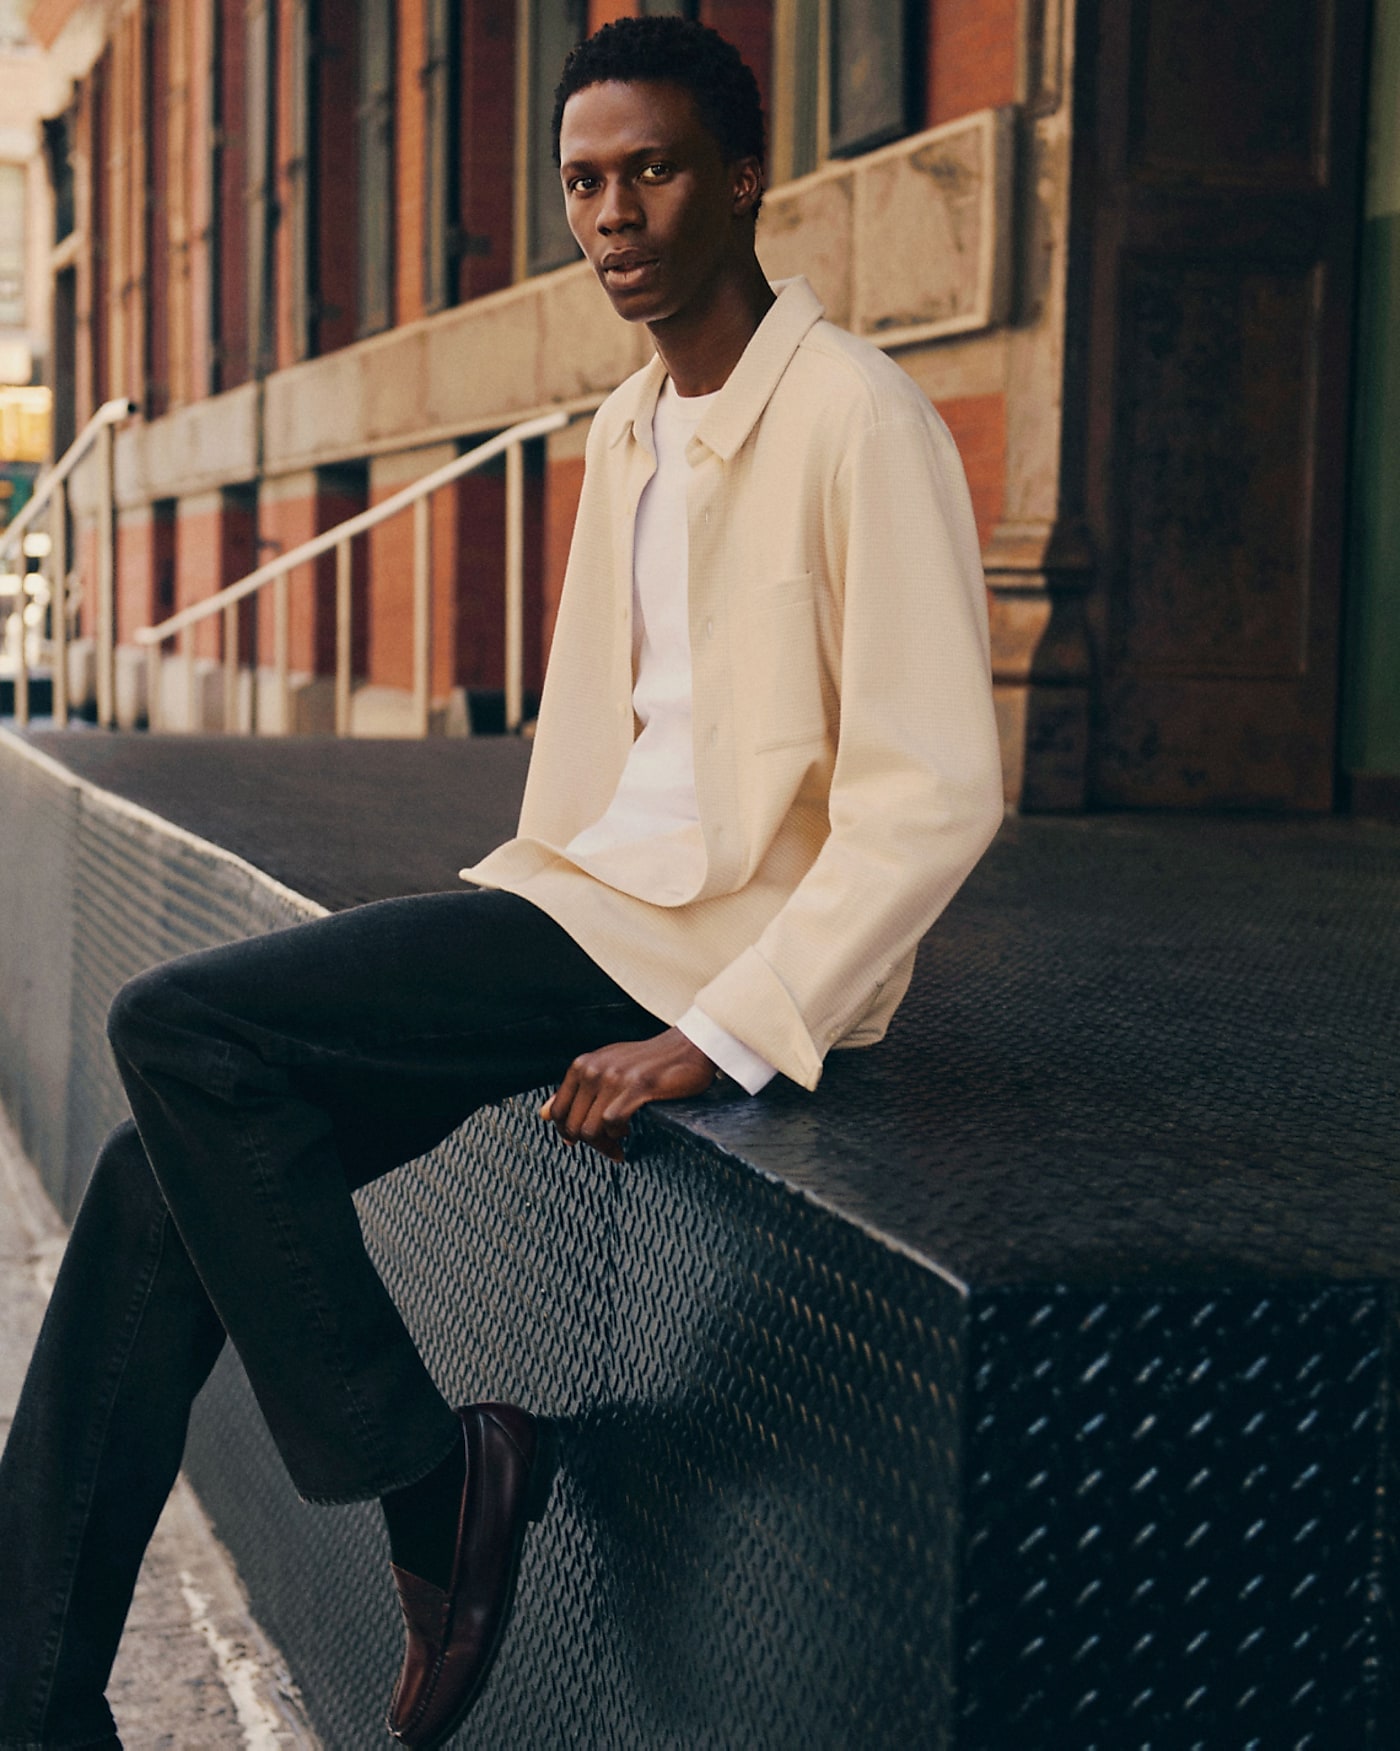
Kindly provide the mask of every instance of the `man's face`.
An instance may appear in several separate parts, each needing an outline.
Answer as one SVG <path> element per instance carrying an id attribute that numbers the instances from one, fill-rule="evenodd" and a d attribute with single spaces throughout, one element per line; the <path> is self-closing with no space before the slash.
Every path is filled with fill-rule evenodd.
<path id="1" fill-rule="evenodd" d="M 736 195 L 747 212 L 762 189 L 756 159 L 726 165 L 718 142 L 703 124 L 691 94 L 681 86 L 664 81 L 606 81 L 585 87 L 568 98 L 560 125 L 561 176 L 570 228 L 598 275 L 619 315 L 630 321 L 658 322 L 683 310 L 746 245 L 736 218 Z"/>

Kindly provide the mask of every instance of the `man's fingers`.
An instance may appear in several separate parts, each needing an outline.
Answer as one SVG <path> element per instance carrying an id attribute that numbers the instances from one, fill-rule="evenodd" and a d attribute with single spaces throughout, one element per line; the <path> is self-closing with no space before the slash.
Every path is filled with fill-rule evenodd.
<path id="1" fill-rule="evenodd" d="M 714 1065 L 674 1028 L 646 1041 L 620 1043 L 580 1055 L 572 1062 L 558 1090 L 540 1107 L 539 1117 L 555 1125 L 568 1144 L 583 1139 L 615 1159 L 622 1160 L 621 1143 L 636 1112 L 649 1101 L 689 1095 L 702 1091 L 714 1079 Z"/>

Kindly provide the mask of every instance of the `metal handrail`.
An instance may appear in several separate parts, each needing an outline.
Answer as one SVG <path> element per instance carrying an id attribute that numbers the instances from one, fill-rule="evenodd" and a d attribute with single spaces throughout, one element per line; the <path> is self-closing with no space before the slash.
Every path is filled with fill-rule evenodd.
<path id="1" fill-rule="evenodd" d="M 523 713 L 523 543 L 511 524 L 523 517 L 523 442 L 566 426 L 574 416 L 563 409 L 519 423 L 371 507 L 273 559 L 217 593 L 133 634 L 136 642 L 148 648 L 150 662 L 147 709 L 151 728 L 159 728 L 161 644 L 219 613 L 224 616 L 225 725 L 231 726 L 235 713 L 238 665 L 237 604 L 271 584 L 276 585 L 274 611 L 275 672 L 282 729 L 290 719 L 289 614 L 286 579 L 292 570 L 334 549 L 336 553 L 336 653 L 335 734 L 346 735 L 350 727 L 351 661 L 351 543 L 354 538 L 411 506 L 414 511 L 414 700 L 416 733 L 426 735 L 429 727 L 431 623 L 431 528 L 427 500 L 434 492 L 505 452 L 507 465 L 506 668 L 506 727 L 518 730 Z M 187 652 L 191 688 L 194 674 L 192 653 Z"/>
<path id="2" fill-rule="evenodd" d="M 23 510 L 0 535 L 0 563 L 13 554 L 17 546 L 23 561 L 22 539 L 51 500 L 49 570 L 50 616 L 53 629 L 52 714 L 57 725 L 66 725 L 68 714 L 67 661 L 67 480 L 99 438 L 104 451 L 100 479 L 97 669 L 99 721 L 110 724 L 114 705 L 115 499 L 113 478 L 115 425 L 137 412 L 134 402 L 117 397 L 102 404 L 61 457 L 38 481 Z M 21 569 L 19 654 L 15 680 L 15 719 L 21 727 L 29 722 L 29 669 L 25 621 L 26 575 Z"/>

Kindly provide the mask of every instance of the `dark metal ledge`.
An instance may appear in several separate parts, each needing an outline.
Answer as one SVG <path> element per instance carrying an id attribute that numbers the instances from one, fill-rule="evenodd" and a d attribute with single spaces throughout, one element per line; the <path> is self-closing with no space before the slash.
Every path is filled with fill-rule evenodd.
<path id="1" fill-rule="evenodd" d="M 462 1744 L 663 1747 L 932 1746 L 975 1751 L 1389 1745 L 1396 1705 L 1395 1339 L 1400 1230 L 1400 830 L 1366 822 L 1115 818 L 1013 821 L 923 947 L 914 988 L 885 1043 L 833 1057 L 815 1096 L 779 1082 L 757 1099 L 718 1094 L 645 1114 L 626 1167 L 554 1146 L 524 1099 L 481 1113 L 427 1160 L 371 1188 L 359 1205 L 370 1246 L 449 1393 L 515 1397 L 564 1421 L 565 1467 L 551 1515 L 531 1544 L 512 1641 Z M 509 742 L 368 745 L 109 737 L 77 732 L 30 742 L 103 789 L 82 792 L 0 738 L 0 888 L 18 900 L 0 944 L 0 1084 L 69 1204 L 115 1098 L 100 1039 L 106 997 L 134 966 L 200 941 L 288 921 L 302 904 L 209 848 L 218 843 L 324 905 L 437 887 L 511 828 L 527 750 Z M 190 1468 L 329 1744 L 374 1747 L 396 1639 L 374 1511 L 311 1512 L 292 1497 L 235 1365 L 224 1360 L 195 1417 Z M 106 800 L 119 793 L 199 836 L 191 839 Z"/>

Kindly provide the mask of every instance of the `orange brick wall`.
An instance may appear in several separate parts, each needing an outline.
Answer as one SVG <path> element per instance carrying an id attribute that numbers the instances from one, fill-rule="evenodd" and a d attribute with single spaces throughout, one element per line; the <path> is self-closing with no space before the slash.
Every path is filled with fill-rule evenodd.
<path id="1" fill-rule="evenodd" d="M 396 224 L 395 245 L 395 322 L 404 323 L 423 315 L 424 93 L 420 74 L 425 58 L 425 0 L 401 0 L 397 8 L 395 151 Z"/>
<path id="2" fill-rule="evenodd" d="M 289 668 L 296 673 L 328 672 L 317 663 L 317 630 L 328 606 L 333 625 L 333 563 L 329 580 L 319 576 L 317 565 L 298 566 L 288 575 L 289 631 Z M 318 532 L 316 496 L 312 494 L 264 499 L 259 508 L 258 522 L 264 562 L 312 538 Z M 257 648 L 261 665 L 271 665 L 275 655 L 275 584 L 259 592 L 257 603 Z M 328 581 L 332 593 L 329 605 L 320 601 Z"/>
<path id="3" fill-rule="evenodd" d="M 1015 101 L 1017 77 L 1018 0 L 930 0 L 928 48 L 927 125 L 935 125 L 981 109 Z"/>
<path id="4" fill-rule="evenodd" d="M 968 480 L 980 539 L 984 546 L 1003 514 L 1005 487 L 1006 425 L 1005 395 L 998 393 L 940 400 L 936 405 L 957 444 Z"/>
<path id="5" fill-rule="evenodd" d="M 633 16 L 639 10 L 633 0 L 589 0 L 588 15 L 588 29 L 591 34 L 606 24 L 619 18 Z"/>
<path id="6" fill-rule="evenodd" d="M 397 516 L 371 530 L 366 538 L 370 580 L 367 625 L 368 652 L 367 677 L 371 683 L 405 689 L 412 688 L 412 525 L 410 515 Z M 372 490 L 370 503 L 379 504 L 392 495 L 397 487 Z"/>
<path id="7" fill-rule="evenodd" d="M 136 630 L 152 623 L 154 584 L 152 512 L 148 507 L 123 511 L 118 519 L 116 570 L 117 642 L 131 643 Z"/>
<path id="8" fill-rule="evenodd" d="M 209 598 L 223 586 L 221 557 L 223 541 L 223 518 L 220 504 L 211 498 L 198 500 L 189 508 L 183 508 L 177 519 L 175 549 L 175 606 L 177 611 Z M 198 623 L 193 633 L 195 654 L 200 657 L 218 658 L 221 653 L 221 622 L 217 617 Z"/>
<path id="9" fill-rule="evenodd" d="M 372 684 L 411 689 L 413 684 L 413 603 L 414 513 L 408 509 L 370 531 L 367 537 L 369 575 L 367 676 Z M 458 491 L 448 488 L 436 494 L 430 502 L 432 545 L 432 593 L 433 611 L 431 692 L 440 699 L 457 683 L 456 645 L 460 580 Z M 370 502 L 381 503 L 401 489 L 403 482 L 373 490 Z"/>

